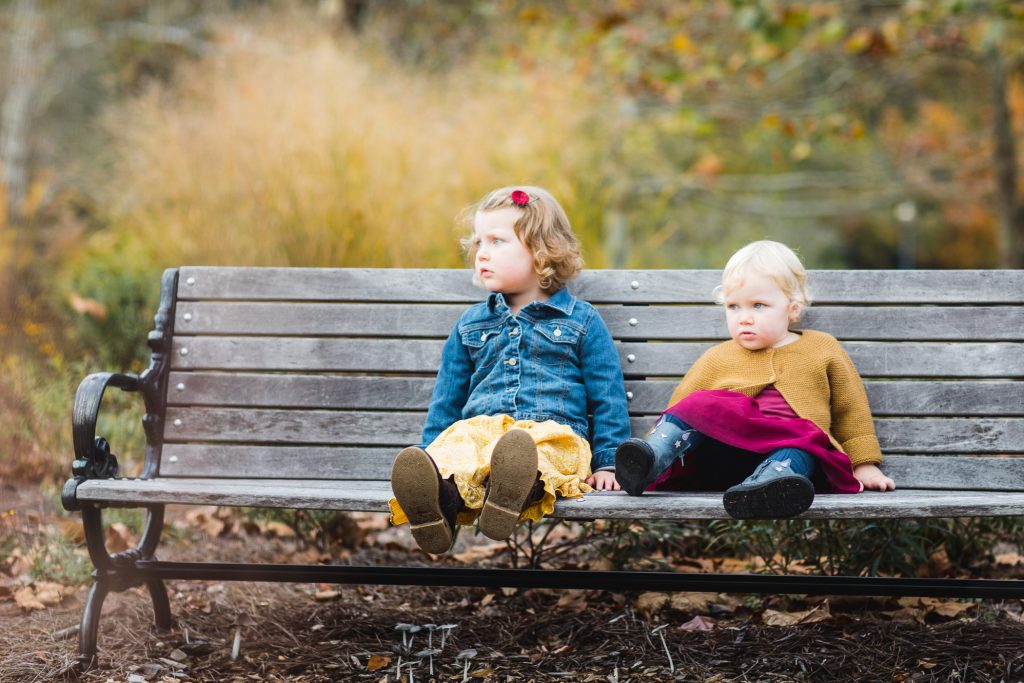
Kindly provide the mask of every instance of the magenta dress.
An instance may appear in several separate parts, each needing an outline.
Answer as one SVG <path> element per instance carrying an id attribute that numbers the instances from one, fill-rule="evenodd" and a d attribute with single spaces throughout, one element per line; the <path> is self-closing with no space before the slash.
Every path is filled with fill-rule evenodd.
<path id="1" fill-rule="evenodd" d="M 708 390 L 694 392 L 667 409 L 665 414 L 674 416 L 705 436 L 740 451 L 747 451 L 755 464 L 773 451 L 787 447 L 800 448 L 816 458 L 820 475 L 814 477 L 816 489 L 823 493 L 858 493 L 861 487 L 854 475 L 849 457 L 832 445 L 828 435 L 813 422 L 797 416 L 775 387 L 771 385 L 754 398 L 729 390 Z M 701 488 L 693 457 L 683 457 L 682 462 L 678 460 L 650 486 L 648 490 L 684 490 Z M 702 443 L 701 451 L 708 446 Z"/>

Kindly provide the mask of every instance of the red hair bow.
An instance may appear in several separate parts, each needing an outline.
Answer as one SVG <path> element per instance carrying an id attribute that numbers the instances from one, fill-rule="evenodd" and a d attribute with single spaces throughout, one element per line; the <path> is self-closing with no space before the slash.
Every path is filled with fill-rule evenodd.
<path id="1" fill-rule="evenodd" d="M 528 205 L 530 201 L 530 197 L 525 191 L 517 189 L 512 191 L 510 196 L 512 200 L 516 205 L 520 206 L 524 206 Z"/>

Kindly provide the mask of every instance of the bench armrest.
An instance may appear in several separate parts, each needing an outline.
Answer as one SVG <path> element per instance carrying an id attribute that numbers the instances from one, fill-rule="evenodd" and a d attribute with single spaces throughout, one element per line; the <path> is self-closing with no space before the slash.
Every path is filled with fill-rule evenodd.
<path id="1" fill-rule="evenodd" d="M 91 478 L 112 478 L 118 475 L 118 463 L 115 455 L 111 453 L 107 440 L 96 436 L 96 428 L 99 411 L 103 396 L 108 386 L 114 386 L 124 391 L 142 392 L 143 385 L 138 375 L 105 372 L 90 374 L 80 384 L 75 395 L 72 417 L 73 443 L 75 456 L 72 466 L 73 477 L 65 485 L 62 495 L 62 502 L 66 510 L 79 510 L 74 494 L 79 482 Z"/>

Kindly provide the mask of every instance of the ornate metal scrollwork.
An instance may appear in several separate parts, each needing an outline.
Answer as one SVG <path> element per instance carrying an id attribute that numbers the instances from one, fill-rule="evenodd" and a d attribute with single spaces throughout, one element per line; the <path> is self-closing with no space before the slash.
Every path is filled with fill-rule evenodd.
<path id="1" fill-rule="evenodd" d="M 76 394 L 72 419 L 75 455 L 72 467 L 73 477 L 65 483 L 61 499 L 66 510 L 80 510 L 76 497 L 78 485 L 89 478 L 110 478 L 118 476 L 118 464 L 106 440 L 95 433 L 101 400 L 108 385 L 122 390 L 141 394 L 147 411 L 142 420 L 146 438 L 145 461 L 141 477 L 149 478 L 157 476 L 163 437 L 162 430 L 166 396 L 166 386 L 170 365 L 170 350 L 173 333 L 173 322 L 178 270 L 170 269 L 163 274 L 159 307 L 154 319 L 155 327 L 147 336 L 152 353 L 150 366 L 139 376 L 114 373 L 96 373 L 83 380 Z"/>
<path id="2" fill-rule="evenodd" d="M 90 459 L 77 459 L 73 461 L 72 470 L 74 476 L 88 478 L 112 478 L 118 476 L 119 470 L 117 458 L 110 450 L 109 444 L 104 437 L 95 437 Z"/>

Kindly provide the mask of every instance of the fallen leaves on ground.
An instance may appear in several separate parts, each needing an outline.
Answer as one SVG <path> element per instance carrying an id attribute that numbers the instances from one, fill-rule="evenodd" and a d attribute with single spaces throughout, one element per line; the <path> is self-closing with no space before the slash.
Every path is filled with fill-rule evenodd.
<path id="1" fill-rule="evenodd" d="M 826 601 L 810 610 L 789 612 L 767 609 L 762 613 L 762 620 L 764 624 L 774 626 L 789 626 L 799 624 L 809 624 L 824 621 L 832 618 L 828 602 Z"/>
<path id="2" fill-rule="evenodd" d="M 488 559 L 497 554 L 507 550 L 507 545 L 503 542 L 499 543 L 492 543 L 472 546 L 462 552 L 451 555 L 454 559 L 462 563 L 468 564 L 472 564 L 484 559 Z"/>
<path id="3" fill-rule="evenodd" d="M 899 609 L 890 611 L 883 611 L 882 614 L 897 622 L 909 623 L 913 622 L 925 624 L 927 615 L 933 614 L 948 618 L 956 618 L 978 608 L 977 603 L 939 600 L 935 598 L 915 597 L 898 599 Z M 1013 618 L 1012 614 L 1007 612 L 1008 617 Z"/>
<path id="4" fill-rule="evenodd" d="M 709 631 L 714 629 L 717 625 L 717 621 L 701 615 L 697 615 L 690 620 L 680 625 L 678 628 L 683 631 Z"/>
<path id="5" fill-rule="evenodd" d="M 114 553 L 122 552 L 136 545 L 136 539 L 134 535 L 124 523 L 119 522 L 115 522 L 106 527 L 104 533 L 107 552 Z"/>
<path id="6" fill-rule="evenodd" d="M 677 611 L 693 614 L 700 613 L 706 613 L 713 609 L 717 612 L 732 613 L 743 603 L 734 596 L 711 592 L 681 592 L 675 593 L 647 592 L 641 594 L 634 603 L 635 608 L 642 614 L 649 616 L 667 607 Z"/>
<path id="7" fill-rule="evenodd" d="M 13 599 L 24 611 L 39 610 L 61 603 L 66 596 L 73 593 L 78 589 L 53 582 L 36 581 L 17 589 L 13 590 Z"/>
<path id="8" fill-rule="evenodd" d="M 369 659 L 367 663 L 367 668 L 370 672 L 379 670 L 387 666 L 392 662 L 390 657 L 374 654 Z"/>
<path id="9" fill-rule="evenodd" d="M 1024 558 L 1016 552 L 1009 552 L 1005 553 L 1001 553 L 994 556 L 995 563 L 998 565 L 1007 566 L 1016 566 L 1024 563 Z"/>

